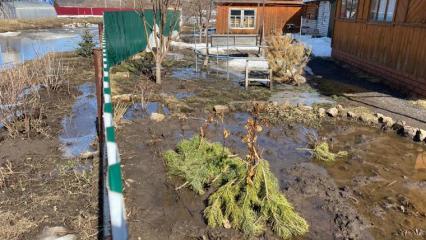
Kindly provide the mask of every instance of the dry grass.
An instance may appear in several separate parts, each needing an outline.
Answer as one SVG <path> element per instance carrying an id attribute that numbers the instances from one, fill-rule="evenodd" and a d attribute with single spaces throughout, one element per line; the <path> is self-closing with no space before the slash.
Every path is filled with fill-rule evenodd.
<path id="1" fill-rule="evenodd" d="M 2 226 L 0 232 L 0 239 L 19 239 L 19 236 L 25 232 L 37 226 L 37 224 L 29 219 L 19 214 L 11 212 L 12 211 L 0 211 L 0 225 Z"/>
<path id="2" fill-rule="evenodd" d="M 0 32 L 16 31 L 23 30 L 32 29 L 53 28 L 57 28 L 62 27 L 69 24 L 96 24 L 102 22 L 102 18 L 90 17 L 92 18 L 56 18 L 34 19 L 0 19 Z"/>
<path id="3" fill-rule="evenodd" d="M 68 76 L 71 72 L 71 68 L 63 63 L 62 57 L 53 54 L 49 54 L 44 57 L 38 59 L 15 67 L 10 69 L 6 69 L 0 72 L 0 79 L 3 79 L 0 83 L 0 123 L 6 127 L 10 136 L 15 137 L 21 132 L 25 132 L 28 136 L 32 128 L 38 133 L 45 133 L 43 127 L 42 106 L 40 102 L 39 88 L 44 87 L 49 92 L 57 90 L 62 87 L 66 87 L 69 93 L 69 85 Z"/>
<path id="4" fill-rule="evenodd" d="M 118 127 L 123 123 L 123 119 L 124 115 L 127 111 L 130 105 L 128 104 L 130 103 L 123 102 L 119 102 L 114 105 L 114 114 L 113 118 L 114 124 L 117 128 Z"/>
<path id="5" fill-rule="evenodd" d="M 280 82 L 287 82 L 299 84 L 304 83 L 300 77 L 303 72 L 303 70 L 307 63 L 310 54 L 309 50 L 305 50 L 304 44 L 295 43 L 291 37 L 287 36 L 275 35 L 268 41 L 267 56 L 268 62 L 273 72 L 274 76 L 274 80 Z"/>

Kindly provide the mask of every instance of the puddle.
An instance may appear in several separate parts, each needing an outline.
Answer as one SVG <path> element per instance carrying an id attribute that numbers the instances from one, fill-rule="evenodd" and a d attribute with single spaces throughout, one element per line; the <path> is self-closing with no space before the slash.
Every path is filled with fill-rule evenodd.
<path id="1" fill-rule="evenodd" d="M 322 95 L 316 91 L 312 89 L 308 89 L 304 90 L 290 85 L 280 84 L 282 85 L 277 85 L 277 89 L 280 92 L 273 93 L 269 100 L 271 101 L 275 101 L 281 104 L 286 102 L 294 105 L 301 104 L 311 106 L 315 104 L 334 104 L 335 101 L 328 97 Z"/>
<path id="2" fill-rule="evenodd" d="M 81 40 L 81 36 L 85 29 L 88 29 L 94 36 L 94 41 L 97 42 L 98 38 L 98 32 L 97 27 L 91 27 L 89 28 L 76 28 L 68 29 L 70 28 L 52 29 L 30 30 L 19 32 L 9 32 L 0 34 L 0 66 L 6 67 L 43 56 L 49 52 L 63 52 L 75 50 L 78 46 L 78 44 Z"/>
<path id="3" fill-rule="evenodd" d="M 426 204 L 424 200 L 426 196 L 426 169 L 419 167 L 426 153 L 426 149 L 424 145 L 411 142 L 392 134 L 385 134 L 376 129 L 364 127 L 353 128 L 345 127 L 333 127 L 334 131 L 325 128 L 322 133 L 332 139 L 332 144 L 335 149 L 349 151 L 350 157 L 345 160 L 339 161 L 332 165 L 326 167 L 330 174 L 335 180 L 339 187 L 348 187 L 354 192 L 355 206 L 359 213 L 369 219 L 374 226 L 371 231 L 376 239 L 387 239 L 391 236 L 406 236 L 406 239 L 425 239 L 426 235 Z"/>
<path id="4" fill-rule="evenodd" d="M 62 121 L 63 130 L 59 138 L 59 139 L 63 145 L 64 156 L 68 158 L 77 157 L 83 153 L 89 151 L 94 151 L 91 145 L 96 138 L 96 122 L 97 106 L 95 94 L 95 85 L 91 83 L 86 83 L 79 86 L 80 96 L 78 96 L 72 108 L 72 112 L 70 116 L 66 116 Z"/>
<path id="5" fill-rule="evenodd" d="M 184 92 L 179 92 L 175 94 L 175 97 L 180 100 L 185 99 L 196 95 L 194 93 Z"/>
<path id="6" fill-rule="evenodd" d="M 141 103 L 136 103 L 129 107 L 123 117 L 123 119 L 127 120 L 131 120 L 142 119 L 150 116 L 150 114 L 155 112 L 164 114 L 169 116 L 170 112 L 168 108 L 162 104 L 158 102 L 149 102 L 144 106 L 143 107 Z"/>

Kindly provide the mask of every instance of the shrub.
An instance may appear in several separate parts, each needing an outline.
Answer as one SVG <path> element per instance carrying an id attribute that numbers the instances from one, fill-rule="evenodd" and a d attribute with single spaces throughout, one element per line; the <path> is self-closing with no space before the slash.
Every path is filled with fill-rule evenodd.
<path id="1" fill-rule="evenodd" d="M 267 54 L 267 58 L 269 65 L 273 72 L 274 76 L 274 80 L 278 82 L 285 82 L 299 84 L 304 83 L 305 79 L 301 76 L 310 56 L 310 50 L 305 48 L 302 43 L 297 43 L 289 36 L 274 35 L 268 42 Z"/>
<path id="2" fill-rule="evenodd" d="M 93 40 L 93 36 L 90 32 L 89 30 L 85 30 L 82 36 L 82 39 L 80 43 L 79 42 L 79 47 L 77 50 L 78 55 L 85 57 L 89 57 L 92 56 L 93 52 L 93 48 L 95 47 L 95 44 Z"/>

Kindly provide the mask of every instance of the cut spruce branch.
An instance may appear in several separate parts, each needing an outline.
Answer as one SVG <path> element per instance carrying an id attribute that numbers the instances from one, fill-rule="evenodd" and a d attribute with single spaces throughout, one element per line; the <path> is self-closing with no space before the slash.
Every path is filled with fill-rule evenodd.
<path id="1" fill-rule="evenodd" d="M 269 225 L 273 232 L 284 239 L 304 235 L 308 230 L 308 224 L 293 208 L 280 191 L 277 180 L 270 170 L 268 162 L 262 159 L 258 159 L 251 182 L 247 182 L 247 174 L 249 170 L 248 162 L 232 154 L 230 150 L 218 143 L 212 143 L 197 136 L 190 139 L 182 140 L 177 146 L 176 150 L 167 151 L 164 155 L 169 174 L 183 178 L 185 182 L 181 187 L 187 186 L 199 194 L 204 194 L 209 187 L 216 190 L 208 197 L 208 205 L 203 213 L 210 227 L 231 227 L 239 230 L 248 236 L 257 236 L 262 234 Z"/>

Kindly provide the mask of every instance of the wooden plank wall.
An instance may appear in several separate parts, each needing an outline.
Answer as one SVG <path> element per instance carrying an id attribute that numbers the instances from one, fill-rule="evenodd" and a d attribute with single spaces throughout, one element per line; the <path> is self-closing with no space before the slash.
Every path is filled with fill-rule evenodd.
<path id="1" fill-rule="evenodd" d="M 275 31 L 281 33 L 285 25 L 291 23 L 296 24 L 294 25 L 299 26 L 302 12 L 302 6 L 288 5 L 271 5 L 265 6 L 265 10 L 263 12 L 263 7 L 255 5 L 217 5 L 216 26 L 216 32 L 219 34 L 226 34 L 228 30 L 228 24 L 229 8 L 245 8 L 256 9 L 256 24 L 255 29 L 230 29 L 228 33 L 235 34 L 257 34 L 261 32 L 262 18 L 264 12 L 265 12 L 265 34 L 267 35 Z"/>
<path id="2" fill-rule="evenodd" d="M 339 59 L 358 65 L 366 70 L 383 76 L 389 80 L 391 85 L 398 87 L 405 87 L 421 95 L 426 95 L 426 0 L 399 0 L 394 23 L 376 23 L 368 21 L 368 16 L 370 5 L 370 0 L 360 0 L 358 8 L 358 15 L 355 21 L 340 19 L 336 16 L 333 38 L 333 56 Z M 340 9 L 340 0 L 337 8 Z"/>

